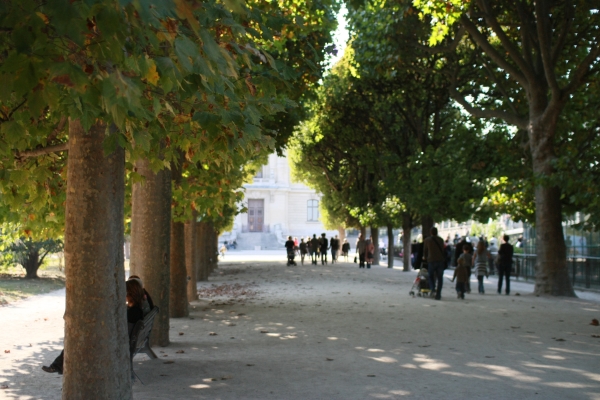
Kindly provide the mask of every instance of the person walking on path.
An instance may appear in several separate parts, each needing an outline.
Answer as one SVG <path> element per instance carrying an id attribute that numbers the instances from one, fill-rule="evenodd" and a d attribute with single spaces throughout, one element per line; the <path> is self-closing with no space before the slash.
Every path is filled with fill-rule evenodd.
<path id="1" fill-rule="evenodd" d="M 299 245 L 299 247 L 301 258 L 301 262 L 302 266 L 304 264 L 304 260 L 307 253 L 307 244 L 304 240 L 304 238 L 301 238 Z"/>
<path id="2" fill-rule="evenodd" d="M 329 241 L 327 238 L 325 233 L 322 233 L 320 241 L 320 247 L 321 259 L 322 265 L 323 265 L 327 264 L 327 251 L 329 248 Z"/>
<path id="3" fill-rule="evenodd" d="M 458 258 L 457 263 L 457 267 L 461 263 L 463 264 L 466 270 L 467 276 L 465 283 L 465 289 L 466 293 L 471 293 L 470 284 L 470 278 L 472 274 L 473 258 L 471 251 L 471 246 L 469 243 L 465 243 L 465 244 L 462 248 L 463 252 Z"/>
<path id="4" fill-rule="evenodd" d="M 317 259 L 318 261 L 317 254 L 319 246 L 319 241 L 316 237 L 316 234 L 313 234 L 313 238 L 310 241 L 310 252 L 312 263 L 312 264 L 317 265 Z"/>
<path id="5" fill-rule="evenodd" d="M 348 239 L 344 239 L 344 241 L 342 245 L 342 254 L 344 257 L 346 262 L 348 262 L 348 256 L 350 249 L 350 245 L 347 240 Z"/>
<path id="6" fill-rule="evenodd" d="M 359 259 L 359 268 L 364 268 L 365 266 L 365 257 L 366 243 L 362 236 L 362 234 L 359 234 L 357 239 L 356 246 L 356 251 L 358 255 Z"/>
<path id="7" fill-rule="evenodd" d="M 366 240 L 365 245 L 365 254 L 366 268 L 369 269 L 371 268 L 371 264 L 373 263 L 374 256 L 374 252 L 375 248 L 372 239 L 372 237 L 368 237 L 370 238 Z"/>
<path id="8" fill-rule="evenodd" d="M 427 262 L 427 266 L 429 275 L 429 281 L 432 294 L 435 292 L 435 299 L 440 301 L 443 283 L 443 272 L 445 268 L 446 260 L 445 256 L 443 239 L 438 236 L 438 231 L 436 227 L 432 227 L 430 231 L 431 236 L 426 238 L 423 243 L 423 259 Z M 437 287 L 436 284 L 436 278 L 437 280 Z"/>
<path id="9" fill-rule="evenodd" d="M 455 270 L 453 275 L 452 282 L 456 281 L 456 285 L 457 297 L 464 300 L 465 296 L 466 288 L 466 283 L 468 279 L 468 273 L 465 265 L 464 257 L 463 259 L 459 259 L 458 264 Z"/>
<path id="10" fill-rule="evenodd" d="M 498 251 L 498 286 L 497 293 L 501 295 L 503 282 L 503 278 L 506 277 L 506 295 L 510 295 L 510 277 L 512 266 L 512 262 L 514 250 L 512 245 L 509 242 L 509 235 L 504 235 L 503 239 L 504 243 L 500 247 Z"/>
<path id="11" fill-rule="evenodd" d="M 485 294 L 484 285 L 483 283 L 484 277 L 489 277 L 488 269 L 487 268 L 488 264 L 488 260 L 492 258 L 489 252 L 486 248 L 485 242 L 481 240 L 477 244 L 477 249 L 474 256 L 474 262 L 476 270 L 478 281 L 478 290 L 480 294 Z"/>
<path id="12" fill-rule="evenodd" d="M 336 262 L 337 262 L 337 257 L 339 249 L 339 242 L 338 235 L 334 235 L 336 236 L 330 240 L 330 245 L 332 260 L 332 264 Z"/>

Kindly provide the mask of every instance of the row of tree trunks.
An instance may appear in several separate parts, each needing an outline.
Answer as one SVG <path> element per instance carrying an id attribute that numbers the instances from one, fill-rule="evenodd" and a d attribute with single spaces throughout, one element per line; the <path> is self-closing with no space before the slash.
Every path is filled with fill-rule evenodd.
<path id="1" fill-rule="evenodd" d="M 411 238 L 412 222 L 412 218 L 409 213 L 405 212 L 403 215 L 402 225 L 403 235 L 403 271 L 410 271 L 411 265 L 411 255 L 412 247 Z"/>
<path id="2" fill-rule="evenodd" d="M 145 177 L 145 182 L 133 184 L 132 201 L 131 244 L 130 273 L 141 277 L 145 287 L 151 295 L 155 305 L 161 308 L 155 320 L 151 338 L 151 345 L 167 346 L 169 342 L 170 279 L 171 193 L 171 178 L 170 170 L 164 169 L 157 173 L 153 172 L 147 160 L 140 160 L 135 163 L 138 173 Z"/>
<path id="3" fill-rule="evenodd" d="M 394 242 L 393 226 L 390 224 L 387 225 L 388 247 L 388 253 L 387 258 L 388 268 L 393 268 L 394 264 L 394 246 L 395 240 Z"/>
<path id="4" fill-rule="evenodd" d="M 132 399 L 127 326 L 123 245 L 124 237 L 124 194 L 125 158 L 123 149 L 119 148 L 111 155 L 105 157 L 103 143 L 107 126 L 98 122 L 86 133 L 79 120 L 69 120 L 69 147 L 65 228 L 65 261 L 66 291 L 64 376 L 62 394 L 63 399 Z"/>

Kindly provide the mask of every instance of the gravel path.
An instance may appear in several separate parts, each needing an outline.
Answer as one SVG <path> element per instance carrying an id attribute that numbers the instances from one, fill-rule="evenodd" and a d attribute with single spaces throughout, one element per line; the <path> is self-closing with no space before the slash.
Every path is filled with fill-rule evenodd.
<path id="1" fill-rule="evenodd" d="M 287 267 L 278 255 L 255 256 L 229 252 L 210 282 L 197 285 L 205 298 L 192 304 L 190 318 L 171 319 L 171 347 L 155 349 L 160 359 L 151 361 L 141 355 L 135 361 L 135 370 L 145 384 L 134 383 L 134 399 L 452 399 L 475 398 L 500 399 L 600 399 L 600 337 L 600 327 L 589 325 L 593 318 L 600 319 L 599 295 L 584 294 L 588 299 L 561 299 L 537 297 L 531 294 L 532 285 L 515 283 L 512 296 L 496 295 L 493 280 L 486 283 L 487 295 L 470 294 L 465 301 L 457 300 L 451 282 L 445 281 L 442 302 L 426 298 L 411 298 L 408 294 L 416 273 L 380 267 L 364 270 L 351 263 L 328 265 Z M 0 384 L 10 386 L 0 391 L 0 398 L 21 399 L 60 399 L 61 377 L 41 371 L 40 366 L 51 361 L 62 347 L 64 290 L 0 308 L 0 318 L 4 328 L 0 332 Z"/>

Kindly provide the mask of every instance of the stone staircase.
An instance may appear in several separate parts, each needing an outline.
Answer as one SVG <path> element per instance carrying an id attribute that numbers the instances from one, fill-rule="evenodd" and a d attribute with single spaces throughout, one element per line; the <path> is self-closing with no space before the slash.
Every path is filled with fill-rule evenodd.
<path id="1" fill-rule="evenodd" d="M 239 233 L 237 236 L 237 250 L 255 250 L 256 246 L 260 246 L 261 250 L 277 250 L 282 249 L 282 246 L 278 243 L 276 235 L 271 233 L 252 232 L 248 233 Z"/>

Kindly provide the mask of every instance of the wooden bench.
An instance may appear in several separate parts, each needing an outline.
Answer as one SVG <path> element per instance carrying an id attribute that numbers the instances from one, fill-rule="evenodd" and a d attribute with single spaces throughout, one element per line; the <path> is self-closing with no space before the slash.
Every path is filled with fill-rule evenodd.
<path id="1" fill-rule="evenodd" d="M 144 319 L 137 322 L 134 326 L 131 334 L 129 343 L 130 347 L 130 363 L 132 375 L 132 384 L 137 377 L 143 385 L 143 382 L 135 372 L 133 368 L 133 359 L 136 354 L 144 353 L 152 359 L 158 358 L 157 356 L 150 347 L 149 342 L 154 320 L 159 311 L 159 307 L 155 306 L 144 318 Z"/>

